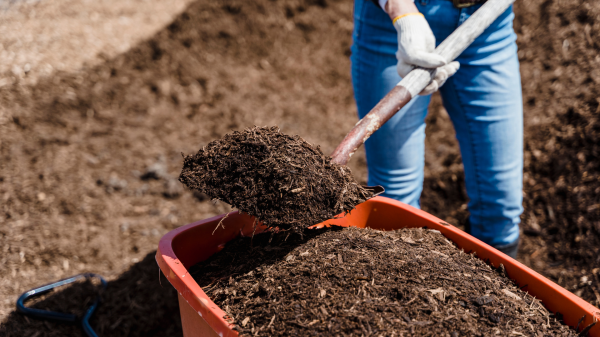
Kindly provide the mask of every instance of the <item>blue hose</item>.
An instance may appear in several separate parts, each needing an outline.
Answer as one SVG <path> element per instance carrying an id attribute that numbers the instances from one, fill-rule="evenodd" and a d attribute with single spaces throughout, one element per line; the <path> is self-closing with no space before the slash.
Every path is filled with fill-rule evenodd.
<path id="1" fill-rule="evenodd" d="M 100 303 L 100 297 L 98 296 L 87 310 L 81 319 L 77 316 L 73 314 L 50 311 L 25 307 L 24 303 L 25 301 L 34 297 L 39 296 L 50 291 L 55 288 L 72 283 L 80 279 L 86 278 L 84 279 L 98 278 L 101 282 L 103 290 L 107 288 L 107 282 L 99 275 L 91 273 L 83 273 L 85 274 L 80 274 L 32 289 L 22 294 L 16 302 L 17 311 L 29 317 L 45 320 L 49 320 L 68 323 L 80 323 L 87 336 L 92 337 L 98 337 L 98 336 L 89 324 L 89 320 Z"/>

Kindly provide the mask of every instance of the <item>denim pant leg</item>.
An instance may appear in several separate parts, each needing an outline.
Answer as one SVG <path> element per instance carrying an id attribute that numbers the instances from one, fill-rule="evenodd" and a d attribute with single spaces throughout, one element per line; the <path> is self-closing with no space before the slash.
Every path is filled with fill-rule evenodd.
<path id="1" fill-rule="evenodd" d="M 462 67 L 441 89 L 444 104 L 455 126 L 465 169 L 467 191 L 470 199 L 469 205 L 472 234 L 485 242 L 496 246 L 511 243 L 518 239 L 519 216 L 522 212 L 522 140 L 523 136 L 521 87 L 512 21 L 514 16 L 511 7 L 479 37 L 459 58 Z M 388 196 L 418 207 L 423 179 L 424 123 L 429 97 L 417 97 L 365 143 L 369 171 L 369 183 L 383 185 Z M 395 72 L 396 33 L 387 15 L 370 3 L 363 0 L 356 0 L 354 39 L 352 50 L 352 75 L 359 116 L 364 116 L 400 79 Z M 422 0 L 415 3 L 429 22 L 439 44 L 476 10 L 478 6 L 461 9 L 454 8 L 450 0 Z"/>
<path id="2" fill-rule="evenodd" d="M 365 144 L 367 159 L 369 185 L 381 185 L 386 189 L 384 196 L 390 197 L 416 207 L 421 206 L 419 201 L 422 190 L 424 170 L 425 117 L 431 96 L 415 98 L 368 139 Z M 397 36 L 388 16 L 371 3 L 358 0 L 355 4 L 355 22 L 354 43 L 352 49 L 352 79 L 359 118 L 363 118 L 401 79 L 397 73 L 396 64 Z"/>
<path id="3" fill-rule="evenodd" d="M 494 246 L 510 244 L 518 239 L 520 218 L 522 211 L 523 131 L 523 114 L 521 85 L 515 33 L 512 26 L 513 15 L 511 7 L 465 51 L 457 58 L 462 67 L 440 90 L 444 104 L 454 125 L 459 143 L 464 166 L 466 187 L 469 198 L 468 206 L 470 214 L 471 234 L 483 241 Z M 477 7 L 459 10 L 458 18 L 459 24 L 468 18 Z M 437 2 L 446 7 L 449 1 L 433 0 L 422 10 L 426 13 L 434 11 L 438 14 L 433 5 Z M 437 25 L 431 17 L 433 31 L 437 31 Z"/>

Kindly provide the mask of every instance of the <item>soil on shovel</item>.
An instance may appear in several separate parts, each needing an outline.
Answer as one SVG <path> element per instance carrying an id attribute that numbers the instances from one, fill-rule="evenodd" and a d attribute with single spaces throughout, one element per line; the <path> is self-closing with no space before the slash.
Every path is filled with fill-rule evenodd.
<path id="1" fill-rule="evenodd" d="M 221 252 L 191 268 L 190 272 L 209 297 L 227 313 L 226 319 L 236 325 L 236 329 L 241 335 L 304 336 L 403 336 L 415 334 L 421 336 L 484 336 L 492 335 L 577 336 L 576 332 L 561 323 L 561 315 L 555 315 L 546 310 L 538 300 L 523 292 L 505 275 L 503 266 L 495 270 L 476 257 L 459 250 L 438 231 L 423 229 L 405 229 L 389 232 L 366 229 L 332 227 L 318 230 L 306 230 L 303 237 L 287 233 L 267 233 L 234 239 Z"/>
<path id="2" fill-rule="evenodd" d="M 320 148 L 310 144 L 298 136 L 291 136 L 281 133 L 278 127 L 254 127 L 241 132 L 235 132 L 210 143 L 195 154 L 184 157 L 184 164 L 179 180 L 190 188 L 204 193 L 212 198 L 222 200 L 242 211 L 258 218 L 267 226 L 297 231 L 332 218 L 341 213 L 346 213 L 371 197 L 372 193 L 356 182 L 349 168 L 331 162 L 331 157 L 324 155 Z"/>

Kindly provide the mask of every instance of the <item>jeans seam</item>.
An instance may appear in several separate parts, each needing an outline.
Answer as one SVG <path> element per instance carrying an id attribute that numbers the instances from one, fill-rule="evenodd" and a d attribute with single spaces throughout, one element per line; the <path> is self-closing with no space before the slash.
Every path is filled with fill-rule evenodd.
<path id="1" fill-rule="evenodd" d="M 356 59 L 356 70 L 357 68 L 356 74 L 356 78 L 352 80 L 355 83 L 360 83 L 360 78 L 362 70 L 362 62 L 359 61 L 358 55 L 354 55 L 353 54 L 355 61 Z M 358 27 L 356 31 L 356 40 L 353 41 L 356 47 L 357 54 L 358 54 L 358 48 L 361 48 L 360 47 L 357 43 L 358 39 L 362 36 L 363 24 L 358 19 Z M 358 18 L 360 18 L 364 17 L 365 7 L 366 3 L 363 3 L 360 9 L 361 12 L 359 13 Z M 357 107 L 357 115 L 360 120 L 360 113 Z M 355 26 L 357 20 L 355 18 Z M 356 17 L 356 12 L 354 16 Z M 351 73 L 353 73 L 352 70 Z"/>
<path id="2" fill-rule="evenodd" d="M 477 189 L 477 192 L 476 192 L 481 212 L 479 213 L 484 213 L 484 203 L 482 203 L 481 188 L 479 172 L 479 166 L 477 161 L 477 157 L 473 140 L 472 133 L 472 124 L 468 118 L 465 111 L 463 102 L 458 94 L 455 83 L 452 78 L 448 80 L 452 86 L 453 91 L 460 108 L 461 109 L 461 113 L 465 119 L 468 129 L 468 135 L 469 141 L 468 141 L 472 155 L 472 157 L 474 168 L 475 181 Z M 482 215 L 477 215 L 480 217 Z M 471 210 L 468 211 L 472 212 Z M 463 163 L 464 166 L 464 160 Z"/>
<path id="3" fill-rule="evenodd" d="M 472 159 L 474 168 L 475 183 L 477 190 L 476 194 L 478 199 L 479 209 L 477 216 L 480 218 L 485 212 L 485 206 L 483 202 L 481 188 L 481 177 L 480 177 L 478 161 L 475 148 L 476 148 L 473 141 L 473 129 L 472 124 L 467 115 L 464 106 L 464 104 L 459 95 L 455 84 L 452 78 L 450 78 L 455 96 L 459 106 L 461 110 L 461 113 L 465 119 L 468 131 L 468 141 L 472 155 Z M 457 27 L 461 25 L 469 18 L 472 14 L 468 14 L 466 8 L 460 9 L 460 12 Z M 472 214 L 472 210 L 468 210 Z M 463 163 L 464 166 L 464 160 Z"/>

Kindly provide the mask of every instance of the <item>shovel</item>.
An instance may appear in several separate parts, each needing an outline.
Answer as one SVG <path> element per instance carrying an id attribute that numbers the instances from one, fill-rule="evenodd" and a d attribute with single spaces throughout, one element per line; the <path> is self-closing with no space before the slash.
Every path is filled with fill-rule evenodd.
<path id="1" fill-rule="evenodd" d="M 368 138 L 425 88 L 436 75 L 437 69 L 428 69 L 416 67 L 395 86 L 368 114 L 357 123 L 331 155 L 332 161 L 341 165 L 346 165 L 353 154 Z M 489 0 L 449 36 L 435 49 L 435 53 L 442 56 L 449 62 L 456 58 L 516 0 Z M 380 186 L 365 186 L 366 189 L 372 191 L 375 196 L 384 192 L 384 188 Z"/>

